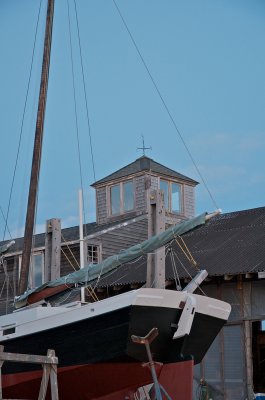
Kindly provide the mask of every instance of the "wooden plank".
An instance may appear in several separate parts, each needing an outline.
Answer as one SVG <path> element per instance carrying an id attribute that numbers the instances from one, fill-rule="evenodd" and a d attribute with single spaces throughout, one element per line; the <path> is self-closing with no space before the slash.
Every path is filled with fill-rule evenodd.
<path id="1" fill-rule="evenodd" d="M 50 373 L 50 377 L 51 393 L 52 400 L 58 400 L 59 398 L 58 389 L 57 372 L 57 367 L 56 365 L 52 365 Z"/>
<path id="2" fill-rule="evenodd" d="M 45 399 L 47 391 L 48 384 L 50 375 L 51 367 L 50 365 L 44 365 L 43 368 L 43 372 L 41 384 L 39 393 L 38 400 L 42 400 Z"/>
<path id="3" fill-rule="evenodd" d="M 0 351 L 0 360 L 3 361 L 19 362 L 23 363 L 44 364 L 58 364 L 58 358 L 56 357 L 51 357 L 35 355 L 22 354 L 10 353 L 1 353 Z"/>

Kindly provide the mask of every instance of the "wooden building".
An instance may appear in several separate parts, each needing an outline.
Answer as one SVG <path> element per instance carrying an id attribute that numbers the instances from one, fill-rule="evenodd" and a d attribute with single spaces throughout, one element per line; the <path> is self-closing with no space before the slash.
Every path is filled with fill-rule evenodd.
<path id="1" fill-rule="evenodd" d="M 198 267 L 207 269 L 209 276 L 201 288 L 206 294 L 229 302 L 232 306 L 232 312 L 229 321 L 212 345 L 203 362 L 195 368 L 194 381 L 194 399 L 198 398 L 201 378 L 205 381 L 209 399 L 252 399 L 252 392 L 265 392 L 265 334 L 262 321 L 265 321 L 265 207 L 225 214 L 216 217 L 205 225 L 183 235 L 183 240 L 175 240 L 165 247 L 166 287 L 173 290 L 184 284 L 195 274 Z M 104 259 L 146 239 L 148 235 L 149 205 L 153 190 L 161 189 L 164 193 L 165 226 L 171 225 L 195 215 L 195 188 L 197 182 L 156 162 L 144 155 L 132 163 L 93 184 L 96 192 L 97 218 L 96 222 L 84 226 L 85 242 L 85 263 L 97 263 Z M 59 221 L 50 220 L 47 224 L 47 232 L 35 236 L 32 267 L 28 286 L 38 286 L 47 278 L 66 275 L 79 267 L 79 227 L 73 227 L 61 230 Z M 112 296 L 120 292 L 140 287 L 145 284 L 147 259 L 145 255 L 136 260 L 121 267 L 109 275 L 100 279 L 94 288 L 98 298 Z M 1 258 L 0 283 L 0 308 L 2 314 L 12 310 L 13 299 L 17 292 L 17 285 L 20 268 L 23 238 L 18 238 L 16 242 Z M 78 299 L 80 295 L 79 289 L 71 289 L 65 293 L 64 297 L 51 299 L 53 304 L 60 304 Z M 86 299 L 91 300 L 89 290 Z"/>

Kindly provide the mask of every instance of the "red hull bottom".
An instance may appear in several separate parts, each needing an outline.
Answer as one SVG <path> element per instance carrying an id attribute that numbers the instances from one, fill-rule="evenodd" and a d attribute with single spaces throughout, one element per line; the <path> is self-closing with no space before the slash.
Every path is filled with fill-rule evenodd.
<path id="1" fill-rule="evenodd" d="M 58 369 L 58 378 L 59 396 L 60 400 L 124 400 L 125 397 L 133 399 L 133 395 L 138 387 L 152 383 L 151 374 L 148 367 L 143 367 L 141 363 L 125 364 L 114 364 L 100 364 L 66 367 Z M 157 373 L 159 381 L 173 400 L 192 400 L 193 361 L 186 361 L 184 362 L 161 365 L 157 365 Z M 38 394 L 43 371 L 35 371 L 5 375 L 3 377 L 3 397 L 11 399 L 13 398 L 38 399 Z M 46 399 L 50 398 L 50 393 Z"/>

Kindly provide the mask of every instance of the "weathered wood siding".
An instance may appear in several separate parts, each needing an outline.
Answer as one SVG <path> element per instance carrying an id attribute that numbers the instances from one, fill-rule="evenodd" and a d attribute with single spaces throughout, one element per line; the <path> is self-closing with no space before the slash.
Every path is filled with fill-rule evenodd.
<path id="1" fill-rule="evenodd" d="M 96 189 L 96 208 L 97 222 L 98 224 L 102 224 L 106 223 L 108 219 L 107 208 L 107 191 L 106 187 L 104 187 Z"/>
<path id="2" fill-rule="evenodd" d="M 151 188 L 149 189 L 154 190 L 158 190 L 159 188 L 159 180 L 157 176 L 151 176 Z"/>
<path id="3" fill-rule="evenodd" d="M 195 215 L 195 190 L 192 186 L 184 184 L 183 186 L 184 200 L 184 213 L 185 217 L 190 218 L 194 217 Z"/>
<path id="4" fill-rule="evenodd" d="M 102 246 L 102 259 L 105 259 L 110 256 L 118 253 L 122 250 L 139 243 L 147 238 L 147 218 L 142 220 L 129 224 L 120 228 L 109 232 L 101 236 Z"/>
<path id="5" fill-rule="evenodd" d="M 143 211 L 146 212 L 146 191 L 147 193 L 146 184 L 146 178 L 144 174 L 143 176 L 136 177 L 135 180 L 135 205 L 136 213 L 143 212 Z"/>

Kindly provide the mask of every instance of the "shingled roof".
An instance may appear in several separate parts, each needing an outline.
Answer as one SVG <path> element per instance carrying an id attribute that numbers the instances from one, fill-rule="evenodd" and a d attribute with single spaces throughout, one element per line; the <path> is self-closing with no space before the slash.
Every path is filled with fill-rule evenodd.
<path id="1" fill-rule="evenodd" d="M 216 217 L 205 224 L 182 236 L 188 248 L 201 269 L 206 269 L 210 277 L 229 275 L 235 275 L 265 271 L 265 207 L 252 209 L 223 214 Z M 140 283 L 145 283 L 146 275 L 146 257 L 143 257 L 136 262 L 122 266 L 109 276 L 102 279 L 98 286 L 113 286 Z M 170 247 L 180 278 L 185 278 L 196 273 L 195 269 L 190 265 L 177 243 L 173 241 Z M 170 254 L 168 251 L 166 259 L 166 280 L 174 279 L 174 274 Z"/>
<path id="2" fill-rule="evenodd" d="M 142 156 L 126 166 L 113 173 L 102 179 L 97 181 L 90 186 L 94 186 L 93 187 L 103 183 L 107 183 L 107 182 L 129 176 L 139 172 L 146 171 L 155 173 L 160 175 L 164 175 L 169 177 L 178 179 L 184 181 L 186 181 L 194 185 L 198 185 L 198 182 L 169 168 L 157 162 L 146 156 Z"/>

